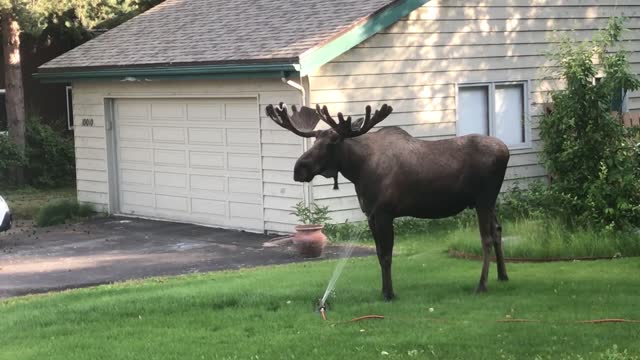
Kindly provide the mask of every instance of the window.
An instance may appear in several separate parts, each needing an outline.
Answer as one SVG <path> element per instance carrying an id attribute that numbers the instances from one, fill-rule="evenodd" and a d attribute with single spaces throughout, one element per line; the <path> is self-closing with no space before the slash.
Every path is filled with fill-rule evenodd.
<path id="1" fill-rule="evenodd" d="M 610 110 L 616 112 L 623 113 L 628 111 L 628 91 L 627 91 L 621 87 L 613 90 L 612 98 L 611 99 Z M 598 84 L 602 81 L 602 77 L 595 77 L 595 83 Z"/>
<path id="2" fill-rule="evenodd" d="M 494 136 L 500 139 L 511 147 L 526 147 L 529 141 L 529 135 L 525 125 L 527 116 L 527 88 L 526 83 L 519 82 L 517 83 L 497 83 L 466 85 L 462 85 L 458 87 L 457 122 L 458 135 L 463 135 L 475 133 Z"/>
<path id="3" fill-rule="evenodd" d="M 66 99 L 67 117 L 68 129 L 73 131 L 74 127 L 73 109 L 72 94 L 72 87 L 70 86 L 66 86 Z"/>

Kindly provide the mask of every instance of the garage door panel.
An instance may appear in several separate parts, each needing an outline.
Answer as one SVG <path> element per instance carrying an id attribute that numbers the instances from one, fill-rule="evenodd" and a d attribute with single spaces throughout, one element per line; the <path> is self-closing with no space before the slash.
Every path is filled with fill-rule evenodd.
<path id="1" fill-rule="evenodd" d="M 227 192 L 227 178 L 219 176 L 195 175 L 190 175 L 190 186 L 192 190 L 212 191 L 217 192 Z"/>
<path id="2" fill-rule="evenodd" d="M 158 187 L 166 187 L 183 190 L 187 190 L 187 175 L 183 173 L 181 174 L 177 173 L 165 172 L 155 172 L 155 185 Z"/>
<path id="3" fill-rule="evenodd" d="M 152 137 L 151 129 L 146 127 L 134 126 L 130 126 L 124 125 L 119 128 L 119 132 L 118 136 L 121 141 L 149 142 L 151 141 Z"/>
<path id="4" fill-rule="evenodd" d="M 229 170 L 240 170 L 244 171 L 251 170 L 260 170 L 260 158 L 254 154 L 250 154 L 228 153 L 228 162 L 227 162 Z"/>
<path id="5" fill-rule="evenodd" d="M 182 103 L 151 103 L 151 114 L 152 120 L 167 120 L 172 121 L 177 120 L 184 121 L 186 117 L 186 105 Z"/>
<path id="6" fill-rule="evenodd" d="M 149 104 L 132 101 L 128 101 L 120 101 L 116 109 L 116 115 L 119 120 L 128 122 L 132 122 L 147 121 L 149 118 Z"/>
<path id="7" fill-rule="evenodd" d="M 188 143 L 191 145 L 204 145 L 225 146 L 225 129 L 205 128 L 188 128 Z"/>
<path id="8" fill-rule="evenodd" d="M 187 104 L 187 121 L 212 122 L 218 122 L 222 121 L 222 110 L 223 104 Z"/>
<path id="9" fill-rule="evenodd" d="M 153 173 L 151 170 L 127 169 L 121 169 L 120 181 L 121 185 L 125 185 L 129 184 L 134 185 L 151 186 Z"/>
<path id="10" fill-rule="evenodd" d="M 225 105 L 225 118 L 228 120 L 238 120 L 253 121 L 258 118 L 258 112 L 257 108 L 249 107 L 242 103 L 236 104 L 229 103 Z"/>
<path id="11" fill-rule="evenodd" d="M 183 197 L 166 195 L 157 194 L 155 197 L 156 201 L 156 209 L 161 210 L 168 210 L 174 212 L 188 213 L 189 210 L 188 205 L 188 201 L 187 197 Z"/>
<path id="12" fill-rule="evenodd" d="M 229 178 L 229 192 L 234 193 L 240 193 L 255 194 L 262 195 L 262 180 L 258 179 L 234 178 Z"/>
<path id="13" fill-rule="evenodd" d="M 230 213 L 231 217 L 245 218 L 254 219 L 262 219 L 262 208 L 261 204 L 256 204 L 238 203 L 230 202 Z"/>
<path id="14" fill-rule="evenodd" d="M 160 150 L 154 150 L 154 164 L 157 166 L 173 166 L 186 167 L 186 156 L 185 151 L 175 150 L 169 150 L 164 149 Z"/>
<path id="15" fill-rule="evenodd" d="M 190 166 L 193 168 L 225 169 L 225 153 L 207 152 L 190 152 Z"/>
<path id="16" fill-rule="evenodd" d="M 153 142 L 157 143 L 185 144 L 185 129 L 181 128 L 165 127 L 154 127 L 152 132 L 153 138 Z"/>
<path id="17" fill-rule="evenodd" d="M 122 200 L 124 205 L 128 205 L 142 207 L 147 207 L 153 208 L 154 204 L 154 195 L 150 193 L 146 193 L 130 191 L 122 191 Z"/>
<path id="18" fill-rule="evenodd" d="M 245 147 L 248 146 L 258 148 L 260 144 L 260 134 L 259 130 L 255 129 L 228 129 L 226 138 L 228 146 L 241 146 Z"/>
<path id="19" fill-rule="evenodd" d="M 144 149 L 132 147 L 120 147 L 120 161 L 124 163 L 130 162 L 137 163 L 142 163 L 151 164 L 153 161 L 153 153 L 151 149 Z"/>
<path id="20" fill-rule="evenodd" d="M 239 193 L 228 193 L 227 196 L 228 200 L 237 202 L 246 203 L 261 204 L 262 202 L 262 195 L 257 194 Z"/>
<path id="21" fill-rule="evenodd" d="M 259 119 L 255 100 L 193 99 L 189 100 L 135 99 L 115 102 L 118 172 L 121 212 L 127 214 L 253 230 L 264 229 Z"/>
<path id="22" fill-rule="evenodd" d="M 192 198 L 191 201 L 192 212 L 203 215 L 210 215 L 227 216 L 227 202 L 222 200 L 212 200 L 206 199 Z"/>

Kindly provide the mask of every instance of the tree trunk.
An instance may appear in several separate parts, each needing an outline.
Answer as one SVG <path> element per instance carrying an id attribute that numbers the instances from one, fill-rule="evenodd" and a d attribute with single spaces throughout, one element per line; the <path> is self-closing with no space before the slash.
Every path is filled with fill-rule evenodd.
<path id="1" fill-rule="evenodd" d="M 20 53 L 20 26 L 13 16 L 10 9 L 4 9 L 0 14 L 5 73 L 5 94 L 8 129 L 10 139 L 18 148 L 24 155 L 25 143 L 25 115 L 24 94 Z M 16 183 L 21 186 L 24 182 L 24 169 L 20 167 L 15 169 L 14 174 Z"/>

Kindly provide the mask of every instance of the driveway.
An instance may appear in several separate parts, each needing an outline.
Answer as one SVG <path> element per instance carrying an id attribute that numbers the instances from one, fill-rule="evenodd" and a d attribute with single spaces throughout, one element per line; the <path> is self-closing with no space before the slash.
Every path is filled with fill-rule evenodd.
<path id="1" fill-rule="evenodd" d="M 0 298 L 96 285 L 146 277 L 174 275 L 307 261 L 299 256 L 289 246 L 267 247 L 262 245 L 273 238 L 264 235 L 210 228 L 201 226 L 137 219 L 111 217 L 74 225 L 68 225 L 43 229 L 16 229 L 11 233 L 0 235 Z M 322 257 L 311 261 L 339 257 L 343 249 L 338 246 L 327 246 Z M 352 256 L 365 256 L 375 254 L 374 250 L 367 248 L 356 248 Z"/>

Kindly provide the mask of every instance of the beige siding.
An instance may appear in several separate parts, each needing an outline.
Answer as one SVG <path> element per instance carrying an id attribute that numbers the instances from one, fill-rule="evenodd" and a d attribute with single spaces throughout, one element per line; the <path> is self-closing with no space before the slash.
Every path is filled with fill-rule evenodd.
<path id="1" fill-rule="evenodd" d="M 334 114 L 339 111 L 354 115 L 363 115 L 366 104 L 378 107 L 385 103 L 391 104 L 396 111 L 382 124 L 401 126 L 411 134 L 426 139 L 438 139 L 456 136 L 456 83 L 500 81 L 528 81 L 531 134 L 531 148 L 513 151 L 503 190 L 517 183 L 523 184 L 545 175 L 544 169 L 539 165 L 538 153 L 540 146 L 537 123 L 542 103 L 548 100 L 548 91 L 559 86 L 558 82 L 549 79 L 552 69 L 543 54 L 554 40 L 552 34 L 568 34 L 573 29 L 580 38 L 587 38 L 606 25 L 609 15 L 624 15 L 628 17 L 627 26 L 631 30 L 624 35 L 634 69 L 640 73 L 640 3 L 636 0 L 484 0 L 471 5 L 466 0 L 433 0 L 400 21 L 324 66 L 309 77 L 311 104 L 324 103 Z M 332 190 L 332 180 L 318 179 L 314 181 L 313 197 L 316 202 L 329 206 L 335 211 L 332 215 L 335 221 L 363 219 L 352 185 L 341 178 L 341 191 Z M 629 110 L 640 110 L 640 93 L 636 92 L 629 95 Z"/>
<path id="2" fill-rule="evenodd" d="M 297 220 L 289 214 L 292 205 L 303 199 L 303 186 L 292 181 L 293 162 L 302 152 L 302 139 L 276 126 L 263 114 L 266 105 L 283 101 L 289 104 L 299 104 L 301 99 L 300 93 L 276 79 L 272 80 L 234 80 L 218 81 L 212 80 L 190 81 L 119 82 L 79 82 L 73 84 L 74 101 L 75 131 L 75 142 L 77 162 L 78 196 L 80 201 L 91 203 L 105 211 L 109 209 L 109 195 L 104 98 L 138 97 L 243 97 L 248 96 L 257 98 L 259 102 L 261 130 L 265 230 L 288 233 Z M 91 117 L 94 121 L 94 127 L 81 127 L 81 119 Z"/>

